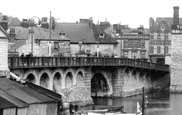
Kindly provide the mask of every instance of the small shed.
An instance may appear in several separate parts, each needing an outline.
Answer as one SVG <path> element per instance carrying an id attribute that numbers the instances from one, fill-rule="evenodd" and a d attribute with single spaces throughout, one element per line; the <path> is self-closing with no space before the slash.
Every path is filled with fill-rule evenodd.
<path id="1" fill-rule="evenodd" d="M 36 90 L 33 89 L 29 87 L 28 83 L 26 83 L 22 84 L 15 81 L 13 81 L 7 78 L 3 77 L 4 78 L 0 78 L 0 97 L 2 97 L 11 102 L 12 103 L 14 103 L 9 107 L 5 107 L 0 111 L 4 111 L 2 115 L 40 115 L 58 115 L 58 111 L 59 103 L 58 99 L 54 98 L 53 97 L 54 97 L 52 93 L 51 95 L 49 91 L 43 93 L 45 93 L 46 94 L 40 93 L 41 91 L 38 92 L 39 88 L 41 87 L 36 87 L 38 90 Z M 17 105 L 17 103 L 22 103 L 22 105 Z M 2 101 L 1 99 L 0 101 Z M 7 96 L 4 96 L 5 95 Z M 51 96 L 52 95 L 52 98 Z M 6 111 L 8 112 L 5 112 Z M 12 111 L 14 112 L 11 112 Z M 12 114 L 9 114 L 10 113 Z"/>

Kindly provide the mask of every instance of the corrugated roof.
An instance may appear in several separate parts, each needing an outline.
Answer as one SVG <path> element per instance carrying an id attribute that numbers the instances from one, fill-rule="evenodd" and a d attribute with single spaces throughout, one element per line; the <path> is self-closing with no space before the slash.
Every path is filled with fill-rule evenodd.
<path id="1" fill-rule="evenodd" d="M 8 102 L 4 104 L 6 104 L 10 107 L 24 107 L 28 106 L 28 104 L 15 97 L 8 93 L 4 90 L 0 89 L 0 96 L 2 100 L 0 100 L 1 101 L 8 101 Z M 5 107 L 5 105 L 2 105 L 2 107 L 6 108 Z M 1 105 L 1 102 L 0 104 Z"/>
<path id="2" fill-rule="evenodd" d="M 50 98 L 47 96 L 37 92 L 37 91 L 34 90 L 28 87 L 18 83 L 14 81 L 12 81 L 6 78 L 1 78 L 0 81 L 0 89 L 5 91 L 15 97 L 20 99 L 24 102 L 29 103 L 27 104 L 38 103 L 52 102 L 54 101 L 55 103 L 55 100 L 51 98 Z"/>
<path id="3" fill-rule="evenodd" d="M 60 32 L 64 32 L 68 38 L 69 38 L 71 43 L 85 42 L 88 43 L 96 43 L 96 39 L 95 41 L 94 36 L 92 29 L 90 29 L 89 25 L 85 23 L 56 23 L 55 28 L 55 30 L 54 31 L 59 34 Z"/>
<path id="4" fill-rule="evenodd" d="M 57 100 L 60 101 L 62 100 L 62 96 L 50 90 L 44 88 L 40 86 L 34 84 L 30 82 L 26 82 L 26 85 L 30 88 L 37 91 L 38 92 L 43 94 L 47 96 Z"/>
<path id="5" fill-rule="evenodd" d="M 1 97 L 0 98 L 0 109 L 8 108 L 12 107 L 16 107 L 17 106 L 7 100 Z"/>

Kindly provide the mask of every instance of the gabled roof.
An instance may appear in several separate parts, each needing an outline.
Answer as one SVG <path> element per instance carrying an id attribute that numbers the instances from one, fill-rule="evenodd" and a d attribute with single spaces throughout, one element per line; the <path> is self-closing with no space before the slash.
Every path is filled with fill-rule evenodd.
<path id="1" fill-rule="evenodd" d="M 7 90 L 0 89 L 0 96 L 2 100 L 0 100 L 0 101 L 4 101 L 5 103 L 4 104 L 6 105 L 4 105 L 0 103 L 1 107 L 0 108 L 5 108 L 9 107 L 7 108 L 12 107 L 27 107 L 28 105 L 28 104 L 17 98 L 10 94 L 5 91 Z"/>
<path id="2" fill-rule="evenodd" d="M 163 17 L 165 18 L 161 17 L 157 17 L 156 20 L 156 22 L 161 22 L 159 21 L 164 20 L 169 23 L 170 26 L 173 25 L 173 18 L 171 17 Z M 179 18 L 179 24 L 182 24 L 182 18 Z"/>
<path id="3" fill-rule="evenodd" d="M 155 32 L 160 33 L 162 32 L 161 27 L 162 27 L 166 28 L 164 29 L 164 33 L 170 33 L 171 29 L 171 25 L 164 19 L 163 19 L 159 21 L 156 21 L 150 28 L 150 32 L 153 33 Z"/>
<path id="4" fill-rule="evenodd" d="M 52 98 L 57 100 L 60 101 L 62 100 L 62 96 L 52 91 L 42 87 L 34 84 L 30 82 L 26 82 L 25 85 L 26 85 L 30 88 L 40 93 Z"/>
<path id="5" fill-rule="evenodd" d="M 21 21 L 16 17 L 8 17 L 8 24 L 9 28 L 11 26 L 20 26 L 21 25 Z"/>
<path id="6" fill-rule="evenodd" d="M 96 40 L 94 38 L 93 32 L 90 28 L 88 24 L 82 23 L 56 23 L 55 28 L 55 30 L 54 31 L 59 34 L 61 32 L 65 33 L 67 35 L 65 36 L 69 38 L 71 43 L 85 42 L 88 43 L 96 43 Z"/>
<path id="7" fill-rule="evenodd" d="M 50 39 L 50 31 L 51 30 L 47 29 L 40 27 L 33 27 L 34 35 L 35 39 Z M 19 26 L 15 26 L 17 27 L 13 27 L 11 28 L 15 28 L 15 39 L 26 39 L 24 40 L 28 39 L 29 31 L 30 29 L 31 31 L 32 27 L 26 28 Z M 52 31 L 51 34 L 51 39 L 66 40 L 70 40 L 67 38 L 61 37 L 60 35 Z"/>
<path id="8" fill-rule="evenodd" d="M 0 25 L 0 39 L 9 39 L 9 35 Z"/>
<path id="9" fill-rule="evenodd" d="M 26 43 L 26 40 L 22 40 L 24 39 L 20 40 L 16 40 L 10 41 L 15 44 L 7 51 L 12 52 L 16 52 L 16 50 L 24 44 Z"/>
<path id="10" fill-rule="evenodd" d="M 14 97 L 19 99 L 24 102 L 28 104 L 39 103 L 46 103 L 51 102 L 55 102 L 57 101 L 49 97 L 34 90 L 26 86 L 16 82 L 17 81 L 12 81 L 6 78 L 0 78 L 0 90 L 1 90 Z"/>
<path id="11" fill-rule="evenodd" d="M 54 31 L 58 33 L 63 32 L 65 33 L 68 38 L 70 38 L 71 42 L 70 40 L 71 43 L 76 43 L 81 42 L 93 44 L 97 43 L 106 44 L 104 43 L 110 44 L 117 43 L 117 42 L 105 33 L 98 25 L 92 24 L 92 27 L 88 26 L 90 25 L 86 23 L 56 23 L 55 29 Z M 105 38 L 101 38 L 100 40 L 99 35 L 99 34 L 103 34 L 104 33 L 106 35 Z"/>
<path id="12" fill-rule="evenodd" d="M 9 101 L 5 99 L 0 96 L 0 109 L 8 108 L 15 107 L 17 106 L 15 105 Z"/>
<path id="13" fill-rule="evenodd" d="M 102 44 L 102 43 L 105 44 L 117 44 L 118 42 L 112 38 L 99 27 L 101 26 L 93 24 L 92 28 L 93 27 L 94 38 L 97 40 L 95 41 L 97 41 Z M 99 38 L 99 34 L 104 34 L 104 38 Z"/>

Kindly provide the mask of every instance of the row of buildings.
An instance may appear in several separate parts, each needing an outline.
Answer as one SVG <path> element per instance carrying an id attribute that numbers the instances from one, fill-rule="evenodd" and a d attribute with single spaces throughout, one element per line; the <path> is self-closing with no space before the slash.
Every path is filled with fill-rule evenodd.
<path id="1" fill-rule="evenodd" d="M 78 22 L 72 23 L 57 23 L 52 16 L 51 21 L 48 22 L 48 18 L 44 17 L 41 19 L 39 25 L 35 23 L 32 19 L 28 20 L 24 19 L 21 21 L 17 18 L 12 17 L 8 17 L 5 15 L 1 15 L 0 25 L 6 30 L 10 37 L 9 44 L 9 54 L 18 54 L 19 56 L 23 54 L 27 55 L 31 53 L 35 56 L 80 56 L 80 55 L 108 57 L 123 57 L 149 60 L 155 62 L 159 58 L 166 59 L 170 62 L 171 42 L 171 26 L 173 23 L 173 17 L 167 18 L 161 18 L 159 17 L 155 20 L 152 18 L 149 19 L 149 29 L 144 28 L 142 25 L 139 27 L 134 29 L 128 27 L 128 25 L 115 24 L 113 25 L 106 21 L 98 24 L 94 24 L 92 18 L 86 19 L 82 19 Z M 178 11 L 180 7 L 174 7 L 174 12 Z M 180 25 L 182 22 L 182 18 L 179 19 Z"/>

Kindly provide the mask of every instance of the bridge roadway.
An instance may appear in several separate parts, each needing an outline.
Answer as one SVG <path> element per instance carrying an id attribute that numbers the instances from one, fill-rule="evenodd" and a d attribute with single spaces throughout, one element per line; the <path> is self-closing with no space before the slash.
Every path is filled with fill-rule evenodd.
<path id="1" fill-rule="evenodd" d="M 121 58 L 95 57 L 33 57 L 29 58 L 25 57 L 8 57 L 8 65 L 10 69 L 14 69 L 21 68 L 21 69 L 26 68 L 50 68 L 69 67 L 83 67 L 100 66 L 104 66 L 102 67 L 109 66 L 114 66 L 116 67 L 127 66 L 144 69 L 160 71 L 169 72 L 169 66 L 145 61 L 135 59 Z"/>

